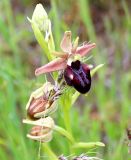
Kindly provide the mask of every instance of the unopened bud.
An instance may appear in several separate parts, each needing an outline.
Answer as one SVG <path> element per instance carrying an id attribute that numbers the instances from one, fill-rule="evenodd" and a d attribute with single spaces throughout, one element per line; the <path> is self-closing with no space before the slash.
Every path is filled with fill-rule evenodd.
<path id="1" fill-rule="evenodd" d="M 45 97 L 39 97 L 41 98 L 33 99 L 27 111 L 27 115 L 32 119 L 35 119 L 43 117 L 47 115 L 47 114 L 53 112 L 56 107 L 57 106 L 55 102 L 51 101 L 51 102 L 45 99 L 43 98 Z"/>
<path id="2" fill-rule="evenodd" d="M 23 120 L 23 123 L 31 124 L 32 125 L 36 125 L 33 127 L 32 128 L 29 134 L 27 134 L 27 137 L 31 139 L 43 142 L 47 142 L 51 140 L 52 138 L 52 133 L 54 126 L 54 122 L 52 118 L 50 117 L 45 117 L 47 118 L 43 118 L 35 121 L 25 120 Z"/>
<path id="3" fill-rule="evenodd" d="M 27 134 L 27 137 L 31 139 L 43 142 L 49 142 L 52 138 L 52 130 L 51 132 L 48 128 L 44 128 L 40 126 L 34 126 L 31 130 L 29 134 Z"/>
<path id="4" fill-rule="evenodd" d="M 26 107 L 27 111 L 27 114 L 30 119 L 36 119 L 47 116 L 49 114 L 53 112 L 57 109 L 57 105 L 54 98 L 49 98 L 50 94 L 54 88 L 54 86 L 50 83 L 48 82 L 43 85 L 43 86 L 32 93 Z"/>
<path id="5" fill-rule="evenodd" d="M 37 4 L 34 11 L 32 16 L 32 20 L 31 21 L 36 24 L 37 24 L 37 25 L 41 32 L 42 31 L 46 32 L 48 30 L 50 21 L 48 18 L 48 16 L 43 6 L 41 5 L 43 4 Z"/>
<path id="6" fill-rule="evenodd" d="M 33 13 L 32 18 L 31 20 L 28 16 L 27 18 L 31 24 L 36 38 L 42 48 L 43 48 L 47 55 L 47 57 L 51 57 L 53 56 L 49 56 L 47 50 L 47 46 L 50 51 L 54 51 L 55 49 L 55 47 L 52 33 L 51 26 L 51 22 L 43 6 L 41 5 L 43 4 L 37 4 Z"/>

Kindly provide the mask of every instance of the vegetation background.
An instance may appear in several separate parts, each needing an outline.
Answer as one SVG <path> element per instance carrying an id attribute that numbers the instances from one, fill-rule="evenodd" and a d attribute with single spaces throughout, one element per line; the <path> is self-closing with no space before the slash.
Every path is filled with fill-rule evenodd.
<path id="1" fill-rule="evenodd" d="M 36 89 L 39 83 L 43 83 L 44 79 L 43 77 L 37 78 L 34 75 L 35 68 L 47 62 L 47 60 L 37 42 L 26 16 L 31 17 L 36 4 L 42 3 L 48 13 L 53 25 L 53 32 L 57 49 L 59 50 L 59 44 L 65 30 L 71 30 L 73 33 L 73 37 L 80 36 L 81 43 L 84 41 L 96 42 L 97 46 L 91 54 L 94 57 L 89 61 L 95 65 L 102 63 L 106 65 L 100 70 L 99 70 L 93 79 L 92 89 L 87 96 L 80 96 L 80 97 L 71 109 L 70 115 L 72 124 L 72 129 L 76 139 L 80 139 L 84 141 L 101 141 L 105 143 L 107 147 L 97 150 L 99 157 L 101 157 L 105 160 L 129 160 L 131 156 L 128 152 L 128 149 L 126 140 L 126 128 L 131 122 L 131 46 L 131 0 L 112 0 L 108 1 L 100 0 L 31 0 L 1 0 L 0 3 L 0 121 L 0 160 L 35 160 L 37 159 L 39 144 L 38 142 L 34 142 L 26 138 L 26 133 L 30 130 L 28 126 L 22 124 L 22 119 L 26 116 L 25 107 L 31 92 Z M 67 142 L 65 138 L 54 132 L 54 138 L 50 144 L 53 151 L 58 155 L 62 154 L 68 155 Z M 63 125 L 61 111 L 60 107 L 54 116 L 57 124 Z M 81 150 L 81 152 L 87 152 L 86 148 L 85 150 Z M 41 151 L 43 155 L 44 146 Z"/>

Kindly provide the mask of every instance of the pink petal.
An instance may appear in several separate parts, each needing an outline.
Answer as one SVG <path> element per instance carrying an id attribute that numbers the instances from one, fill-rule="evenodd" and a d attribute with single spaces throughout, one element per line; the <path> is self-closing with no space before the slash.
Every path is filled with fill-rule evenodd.
<path id="1" fill-rule="evenodd" d="M 63 51 L 69 53 L 71 53 L 72 46 L 71 39 L 71 31 L 66 31 L 64 34 L 64 36 L 61 42 L 60 46 Z"/>
<path id="2" fill-rule="evenodd" d="M 94 43 L 90 43 L 92 44 L 86 44 L 82 46 L 77 48 L 76 53 L 76 54 L 80 54 L 81 56 L 85 56 L 90 50 L 96 47 L 96 44 Z"/>
<path id="3" fill-rule="evenodd" d="M 47 73 L 60 70 L 64 69 L 66 66 L 66 60 L 62 58 L 56 58 L 56 59 L 41 67 L 36 69 L 35 71 L 35 75 L 37 76 L 44 73 Z"/>

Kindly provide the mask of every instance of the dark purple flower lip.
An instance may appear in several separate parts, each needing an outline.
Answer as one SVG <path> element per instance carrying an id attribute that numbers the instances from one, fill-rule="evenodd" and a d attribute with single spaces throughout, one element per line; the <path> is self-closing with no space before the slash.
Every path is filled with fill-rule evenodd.
<path id="1" fill-rule="evenodd" d="M 91 86 L 91 80 L 90 69 L 87 64 L 82 63 L 78 60 L 74 61 L 71 64 L 71 66 L 67 65 L 66 69 L 64 71 L 64 76 L 65 80 L 68 85 L 73 87 L 79 92 L 83 94 L 87 93 L 90 90 Z"/>

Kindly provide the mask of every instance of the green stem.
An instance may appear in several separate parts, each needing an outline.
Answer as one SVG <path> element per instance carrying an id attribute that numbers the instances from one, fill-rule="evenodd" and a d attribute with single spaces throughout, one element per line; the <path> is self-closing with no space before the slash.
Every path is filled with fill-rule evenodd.
<path id="1" fill-rule="evenodd" d="M 46 159 L 51 160 L 58 160 L 57 156 L 55 154 L 51 149 L 49 145 L 47 143 L 43 143 L 43 145 L 44 151 L 50 156 Z"/>
<path id="2" fill-rule="evenodd" d="M 64 123 L 67 131 L 71 136 L 73 138 L 73 142 L 72 140 L 73 144 L 75 141 L 72 133 L 71 124 L 70 115 L 71 101 L 69 95 L 64 94 L 66 95 L 62 98 L 62 103 L 61 103 L 63 107 L 62 108 L 64 114 L 63 119 L 64 117 Z M 70 154 L 74 154 L 74 149 L 72 149 L 72 144 L 70 143 L 68 143 L 70 152 Z"/>
<path id="3" fill-rule="evenodd" d="M 67 138 L 71 143 L 75 143 L 75 141 L 72 135 L 67 131 L 63 128 L 59 126 L 55 125 L 54 130 L 56 131 Z"/>
<path id="4" fill-rule="evenodd" d="M 65 126 L 68 132 L 72 133 L 71 124 L 70 117 L 69 110 L 70 109 L 66 108 L 65 104 L 63 108 L 64 116 L 64 120 Z"/>

